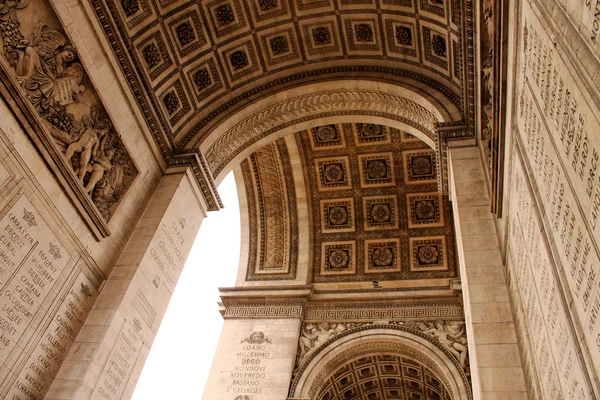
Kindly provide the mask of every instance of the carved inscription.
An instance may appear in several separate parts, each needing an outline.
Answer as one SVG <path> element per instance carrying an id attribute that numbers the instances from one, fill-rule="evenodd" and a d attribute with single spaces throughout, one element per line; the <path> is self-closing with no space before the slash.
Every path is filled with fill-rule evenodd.
<path id="1" fill-rule="evenodd" d="M 90 400 L 116 400 L 121 399 L 143 346 L 143 339 L 141 335 L 142 325 L 138 317 L 134 317 L 132 321 L 126 320 L 123 324 L 115 341 L 113 349 L 104 366 Z"/>
<path id="2" fill-rule="evenodd" d="M 513 200 L 511 206 L 510 251 L 510 266 L 513 277 L 520 290 L 523 311 L 525 315 L 523 324 L 531 341 L 532 357 L 535 361 L 538 369 L 540 385 L 545 398 L 587 399 L 590 395 L 585 384 L 582 365 L 578 362 L 575 346 L 576 340 L 568 329 L 567 311 L 559 299 L 559 284 L 553 273 L 551 263 L 552 257 L 545 245 L 538 219 L 534 210 L 534 202 L 526 185 L 525 174 L 521 166 L 517 162 L 513 169 Z"/>
<path id="3" fill-rule="evenodd" d="M 272 352 L 271 350 L 272 340 L 265 336 L 264 332 L 254 332 L 247 337 L 241 340 L 235 352 L 235 362 L 228 378 L 229 384 L 226 391 L 235 395 L 246 396 L 250 395 L 250 399 L 261 398 L 253 395 L 259 395 L 263 393 L 263 386 L 269 372 L 275 372 L 272 366 L 264 362 L 272 358 Z"/>
<path id="4" fill-rule="evenodd" d="M 585 2 L 583 19 L 585 24 L 590 31 L 590 38 L 593 43 L 598 44 L 600 40 L 598 37 L 600 32 L 600 0 L 584 0 Z"/>
<path id="5" fill-rule="evenodd" d="M 600 123 L 597 119 L 598 111 L 591 108 L 584 94 L 570 74 L 569 70 L 540 22 L 534 19 L 525 19 L 523 31 L 523 70 L 519 82 L 518 129 L 525 156 L 529 161 L 546 219 L 549 239 L 557 254 L 555 261 L 558 268 L 563 270 L 569 292 L 573 299 L 573 309 L 582 325 L 585 342 L 594 361 L 594 368 L 600 367 L 600 291 L 598 291 L 600 258 L 597 238 L 600 237 Z M 549 333 L 556 329 L 557 340 L 564 341 L 573 340 L 561 318 L 568 318 L 568 312 L 560 302 L 559 284 L 555 275 L 548 271 L 541 274 L 537 272 L 534 276 L 542 278 L 539 296 L 545 309 L 550 311 L 548 325 Z M 531 247 L 541 230 L 531 212 L 528 217 L 522 208 L 523 235 Z M 537 271 L 542 271 L 549 265 L 543 258 L 531 257 Z M 561 356 L 555 360 L 559 363 L 566 362 L 570 358 Z M 515 187 L 519 188 L 519 182 L 512 182 Z"/>
<path id="6" fill-rule="evenodd" d="M 92 306 L 97 294 L 83 273 L 80 273 L 68 290 L 67 294 L 29 358 L 25 364 L 6 398 L 12 400 L 41 399 L 51 384 L 76 336 L 83 324 Z"/>
<path id="7" fill-rule="evenodd" d="M 169 294 L 172 294 L 184 264 L 188 248 L 185 244 L 184 232 L 180 224 L 174 221 L 169 223 L 165 222 L 160 226 L 158 234 L 153 246 L 150 249 L 150 255 L 159 272 L 159 279 L 155 279 L 155 285 L 158 290 L 161 286 L 165 287 Z"/>
<path id="8" fill-rule="evenodd" d="M 35 316 L 41 310 L 44 302 L 53 289 L 59 276 L 71 259 L 69 254 L 31 203 L 25 196 L 21 196 L 3 216 L 0 222 L 0 362 L 4 363 L 13 350 L 20 351 L 15 346 L 27 329 Z M 52 252 L 62 254 L 59 259 Z"/>

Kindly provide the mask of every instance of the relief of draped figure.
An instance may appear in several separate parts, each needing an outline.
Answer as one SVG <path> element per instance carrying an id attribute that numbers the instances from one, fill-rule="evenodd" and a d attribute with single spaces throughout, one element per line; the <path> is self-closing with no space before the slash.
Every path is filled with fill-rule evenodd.
<path id="1" fill-rule="evenodd" d="M 64 154 L 66 163 L 70 164 L 81 183 L 106 221 L 110 219 L 119 201 L 132 183 L 138 172 L 114 127 L 99 100 L 94 89 L 78 59 L 78 53 L 61 31 L 48 26 L 60 27 L 47 1 L 30 4 L 30 0 L 0 0 L 0 26 L 1 42 L 0 51 L 12 69 L 15 77 L 23 92 L 36 110 L 57 146 Z M 32 15 L 46 18 L 31 25 L 28 33 L 25 24 L 21 25 L 19 17 L 30 23 Z"/>

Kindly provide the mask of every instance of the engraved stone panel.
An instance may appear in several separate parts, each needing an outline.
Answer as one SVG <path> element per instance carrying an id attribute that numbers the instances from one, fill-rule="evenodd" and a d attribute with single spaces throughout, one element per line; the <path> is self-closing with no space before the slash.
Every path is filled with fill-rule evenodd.
<path id="1" fill-rule="evenodd" d="M 374 197 L 363 197 L 365 218 L 365 230 L 394 229 L 398 229 L 399 223 L 397 214 L 398 210 L 396 196 L 378 196 Z"/>
<path id="2" fill-rule="evenodd" d="M 400 254 L 400 239 L 391 239 L 383 240 L 373 239 L 365 241 L 365 273 L 376 272 L 392 272 L 394 271 L 399 272 L 401 269 Z"/>
<path id="3" fill-rule="evenodd" d="M 86 276 L 72 263 L 73 257 L 62 244 L 54 232 L 56 227 L 48 223 L 26 195 L 18 193 L 1 212 L 0 226 L 4 226 L 0 238 L 0 356 L 2 383 L 0 387 L 0 395 L 7 398 L 42 398 L 49 387 L 91 308 L 97 295 L 97 291 Z M 12 369 L 16 374 L 8 374 Z"/>
<path id="4" fill-rule="evenodd" d="M 438 237 L 414 238 L 409 238 L 410 258 L 411 262 L 410 267 L 411 271 L 438 270 L 443 270 L 447 269 L 446 257 L 446 245 L 444 236 L 440 236 Z"/>
<path id="5" fill-rule="evenodd" d="M 355 139 L 358 146 L 362 145 L 377 144 L 381 142 L 386 143 L 390 141 L 389 130 L 390 129 L 385 126 L 375 124 L 357 123 L 352 125 L 355 133 Z"/>
<path id="6" fill-rule="evenodd" d="M 431 151 L 416 150 L 418 151 L 407 151 L 403 153 L 405 164 L 405 183 L 410 184 L 436 182 L 436 168 L 435 153 Z"/>
<path id="7" fill-rule="evenodd" d="M 348 164 L 348 157 L 331 158 L 325 158 L 315 159 L 315 164 L 319 178 L 318 184 L 321 191 L 331 190 L 350 189 L 352 184 Z"/>
<path id="8" fill-rule="evenodd" d="M 409 217 L 408 224 L 409 228 L 444 226 L 443 208 L 440 193 L 421 193 L 419 194 L 408 194 L 407 198 Z"/>
<path id="9" fill-rule="evenodd" d="M 532 379 L 540 380 L 541 397 L 590 398 L 593 377 L 587 374 L 580 351 L 588 354 L 596 371 L 600 365 L 600 351 L 597 340 L 600 329 L 598 318 L 600 307 L 596 266 L 600 263 L 597 240 L 599 231 L 597 225 L 599 197 L 598 170 L 600 127 L 597 108 L 579 79 L 574 77 L 576 71 L 545 22 L 528 2 L 524 2 L 520 38 L 521 62 L 514 87 L 518 97 L 513 138 L 514 143 L 509 224 L 509 269 L 514 281 L 513 297 L 519 302 L 523 330 L 527 331 L 522 340 L 531 351 Z"/>
<path id="10" fill-rule="evenodd" d="M 347 241 L 345 242 L 324 242 L 322 245 L 322 258 L 323 262 L 321 266 L 321 274 L 329 275 L 352 274 L 356 272 L 355 241 Z"/>
<path id="11" fill-rule="evenodd" d="M 392 186 L 396 185 L 392 153 L 380 153 L 378 154 L 373 154 L 359 155 L 358 158 L 361 168 L 360 167 L 361 187 L 367 187 Z"/>
<path id="12" fill-rule="evenodd" d="M 345 146 L 345 140 L 341 130 L 341 126 L 337 124 L 333 124 L 329 125 L 320 126 L 315 128 L 311 128 L 311 133 L 310 137 L 312 146 L 314 150 L 323 149 L 340 148 Z"/>

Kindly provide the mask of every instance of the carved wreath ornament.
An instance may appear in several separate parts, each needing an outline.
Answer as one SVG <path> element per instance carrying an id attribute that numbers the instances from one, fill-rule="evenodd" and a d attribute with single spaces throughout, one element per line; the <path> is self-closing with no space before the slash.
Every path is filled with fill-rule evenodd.
<path id="1" fill-rule="evenodd" d="M 250 336 L 240 341 L 240 343 L 259 344 L 268 343 L 272 343 L 270 339 L 266 338 L 265 334 L 262 332 L 253 332 Z"/>
<path id="2" fill-rule="evenodd" d="M 389 93 L 363 90 L 339 90 L 296 97 L 269 107 L 251 115 L 228 130 L 212 144 L 206 153 L 206 158 L 212 171 L 217 175 L 233 157 L 246 147 L 269 134 L 270 130 L 288 125 L 292 122 L 306 120 L 327 113 L 346 112 L 350 111 L 372 115 L 383 114 L 389 115 L 396 119 L 415 126 L 434 140 L 435 125 L 437 121 L 433 113 L 416 103 L 404 97 Z"/>

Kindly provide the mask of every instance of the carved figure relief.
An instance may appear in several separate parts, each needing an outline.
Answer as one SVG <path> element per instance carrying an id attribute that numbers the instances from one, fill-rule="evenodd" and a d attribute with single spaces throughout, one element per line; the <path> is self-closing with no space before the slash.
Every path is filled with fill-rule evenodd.
<path id="1" fill-rule="evenodd" d="M 468 375 L 469 368 L 468 363 L 468 346 L 465 328 L 465 323 L 462 321 L 447 321 L 438 320 L 434 321 L 428 321 L 400 323 L 401 325 L 418 330 L 434 338 L 458 360 L 460 364 Z"/>
<path id="2" fill-rule="evenodd" d="M 82 65 L 78 60 L 78 53 L 62 32 L 49 4 L 43 2 L 32 4 L 27 0 L 22 1 L 13 0 L 1 2 L 0 10 L 0 30 L 1 36 L 0 51 L 12 69 L 18 83 L 39 115 L 58 148 L 64 152 L 66 162 L 70 165 L 104 218 L 108 221 L 114 212 L 114 206 L 122 197 L 136 177 L 138 172 L 114 127 L 99 101 Z M 40 21 L 31 26 L 21 25 L 18 18 L 26 13 L 45 16 L 46 21 Z M 133 13 L 137 3 L 127 2 L 129 11 Z"/>
<path id="3" fill-rule="evenodd" d="M 302 325 L 299 339 L 299 343 L 296 362 L 296 366 L 298 366 L 305 360 L 308 355 L 321 346 L 329 340 L 350 329 L 370 324 L 368 323 L 346 323 L 340 322 L 334 323 L 326 322 L 322 322 L 317 324 L 309 323 Z"/>

